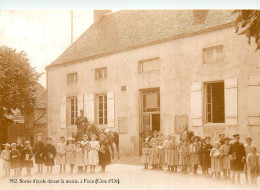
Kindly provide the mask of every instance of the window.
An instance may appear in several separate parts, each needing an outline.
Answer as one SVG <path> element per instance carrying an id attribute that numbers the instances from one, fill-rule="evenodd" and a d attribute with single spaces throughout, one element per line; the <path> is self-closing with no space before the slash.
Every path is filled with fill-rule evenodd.
<path id="1" fill-rule="evenodd" d="M 95 78 L 96 80 L 101 79 L 107 78 L 107 68 L 105 67 L 106 68 L 101 68 L 95 69 Z"/>
<path id="2" fill-rule="evenodd" d="M 159 88 L 157 89 L 151 89 L 143 90 L 143 112 L 153 112 L 160 111 L 160 90 Z"/>
<path id="3" fill-rule="evenodd" d="M 147 72 L 156 71 L 160 70 L 160 67 L 159 58 L 155 58 L 147 60 L 139 61 L 139 72 L 142 73 Z"/>
<path id="4" fill-rule="evenodd" d="M 67 74 L 67 84 L 73 83 L 77 82 L 77 73 L 69 73 L 71 74 Z"/>
<path id="5" fill-rule="evenodd" d="M 98 95 L 98 124 L 102 125 L 106 125 L 107 123 L 107 95 Z"/>
<path id="6" fill-rule="evenodd" d="M 215 63 L 223 61 L 224 57 L 223 59 L 223 46 L 221 45 L 219 46 L 217 46 L 206 48 L 203 49 L 203 54 L 204 64 Z"/>
<path id="7" fill-rule="evenodd" d="M 77 112 L 78 108 L 77 101 L 77 97 L 70 97 L 68 98 L 69 102 L 69 117 L 70 125 L 74 125 L 76 124 L 77 114 L 78 116 Z"/>
<path id="8" fill-rule="evenodd" d="M 225 121 L 225 115 L 224 96 L 224 82 L 218 82 L 214 83 L 207 83 L 206 86 L 206 119 L 208 123 L 224 123 Z"/>

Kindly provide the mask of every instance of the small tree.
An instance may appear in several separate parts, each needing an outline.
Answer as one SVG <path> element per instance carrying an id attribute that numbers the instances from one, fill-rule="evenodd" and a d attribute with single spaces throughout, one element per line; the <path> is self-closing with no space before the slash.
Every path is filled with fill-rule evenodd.
<path id="1" fill-rule="evenodd" d="M 255 40 L 254 40 L 257 46 L 256 49 L 256 51 L 260 49 L 260 10 L 234 10 L 233 13 L 238 13 L 238 16 L 236 20 L 235 21 L 235 32 L 239 34 L 237 35 L 243 35 L 245 34 L 248 39 L 248 42 L 250 46 L 252 36 Z"/>
<path id="2" fill-rule="evenodd" d="M 18 109 L 24 112 L 24 110 L 32 108 L 35 102 L 35 100 L 38 95 L 37 87 L 39 86 L 38 80 L 40 75 L 35 69 L 31 67 L 27 55 L 24 51 L 18 52 L 14 49 L 6 46 L 0 46 L 0 122 L 6 121 L 6 116 L 12 114 L 12 110 Z"/>

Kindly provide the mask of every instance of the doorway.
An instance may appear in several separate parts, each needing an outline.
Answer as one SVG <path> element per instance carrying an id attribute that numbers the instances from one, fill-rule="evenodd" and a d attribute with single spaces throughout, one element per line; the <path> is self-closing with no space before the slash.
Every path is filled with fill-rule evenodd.
<path id="1" fill-rule="evenodd" d="M 160 123 L 160 88 L 153 88 L 151 89 L 145 89 L 141 90 L 141 110 L 140 114 L 141 118 L 140 128 L 139 129 L 141 134 L 148 126 L 152 132 L 156 130 L 156 131 L 160 131 L 161 130 Z M 139 150 L 140 156 L 142 153 L 142 147 L 144 142 L 144 138 L 140 138 L 139 148 L 140 152 Z"/>

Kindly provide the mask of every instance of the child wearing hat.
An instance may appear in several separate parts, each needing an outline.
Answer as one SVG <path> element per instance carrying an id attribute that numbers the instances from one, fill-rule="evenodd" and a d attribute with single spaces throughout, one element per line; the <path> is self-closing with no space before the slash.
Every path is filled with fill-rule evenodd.
<path id="1" fill-rule="evenodd" d="M 16 149 L 16 143 L 12 143 L 11 146 L 10 164 L 11 169 L 14 171 L 14 176 L 17 176 L 18 175 L 18 171 L 20 167 L 19 166 L 19 160 L 21 156 L 20 152 Z"/>
<path id="2" fill-rule="evenodd" d="M 3 161 L 3 170 L 5 170 L 5 175 L 3 176 L 10 176 L 10 161 L 11 155 L 10 144 L 6 143 L 5 145 L 4 143 L 5 148 L 6 149 L 2 150 L 1 155 L 1 157 Z"/>
<path id="3" fill-rule="evenodd" d="M 193 168 L 193 175 L 197 175 L 197 173 L 198 165 L 200 164 L 199 153 L 200 149 L 200 145 L 199 143 L 200 137 L 198 136 L 193 136 L 191 139 L 192 143 L 190 145 L 190 163 Z"/>
<path id="4" fill-rule="evenodd" d="M 153 134 L 154 137 L 150 140 L 150 144 L 151 148 L 149 152 L 149 159 L 151 166 L 152 164 L 152 169 L 156 169 L 159 162 L 159 152 L 157 147 L 159 143 L 157 138 L 158 136 L 158 132 L 156 131 L 154 131 Z"/>
<path id="5" fill-rule="evenodd" d="M 95 168 L 96 166 L 99 162 L 98 152 L 100 147 L 100 145 L 98 141 L 96 141 L 97 136 L 93 133 L 92 135 L 91 133 L 91 141 L 89 142 L 89 146 L 88 159 L 90 167 L 90 173 L 95 173 Z"/>
<path id="6" fill-rule="evenodd" d="M 230 177 L 230 160 L 229 155 L 230 149 L 231 147 L 229 143 L 231 139 L 229 137 L 225 137 L 224 139 L 224 143 L 226 143 L 221 146 L 221 150 L 223 154 L 223 162 L 222 160 L 223 166 L 223 176 L 226 178 L 224 179 L 229 179 Z"/>
<path id="7" fill-rule="evenodd" d="M 187 170 L 188 166 L 190 163 L 190 152 L 189 139 L 182 139 L 183 143 L 182 141 L 182 144 L 179 149 L 180 159 L 180 165 L 182 166 L 182 170 L 183 174 L 187 174 Z"/>
<path id="8" fill-rule="evenodd" d="M 27 176 L 31 176 L 31 168 L 33 168 L 33 159 L 32 161 L 33 153 L 32 148 L 30 146 L 30 141 L 25 141 L 24 146 L 24 147 L 21 152 L 21 159 L 22 167 L 25 167 L 26 169 Z"/>
<path id="9" fill-rule="evenodd" d="M 73 172 L 75 161 L 75 154 L 76 148 L 74 142 L 73 144 L 74 140 L 73 138 L 69 138 L 67 139 L 66 154 L 66 164 L 70 165 L 70 174 L 74 173 Z"/>
<path id="10" fill-rule="evenodd" d="M 43 170 L 44 157 L 43 156 L 44 148 L 44 144 L 42 140 L 42 134 L 40 133 L 38 134 L 37 135 L 37 141 L 34 146 L 34 150 L 33 150 L 35 158 L 35 164 L 37 164 L 38 170 L 36 174 L 42 174 Z"/>
<path id="11" fill-rule="evenodd" d="M 47 138 L 47 140 L 46 144 L 44 148 L 44 164 L 47 168 L 47 174 L 52 174 L 52 169 L 55 164 L 54 161 L 54 159 L 56 155 L 56 149 L 54 145 L 52 143 L 52 138 Z"/>
<path id="12" fill-rule="evenodd" d="M 257 151 L 256 147 L 254 147 L 251 149 L 251 153 L 249 153 L 247 158 L 248 172 L 250 176 L 250 178 L 251 184 L 256 185 L 257 183 L 257 178 L 259 175 L 260 169 L 260 165 L 259 154 L 255 152 Z"/>
<path id="13" fill-rule="evenodd" d="M 66 156 L 66 143 L 65 138 L 66 137 L 62 136 L 60 137 L 60 141 L 57 146 L 56 164 L 59 165 L 60 165 L 60 174 L 63 173 L 65 173 Z"/>
<path id="14" fill-rule="evenodd" d="M 83 154 L 84 160 L 85 172 L 87 173 L 88 162 L 88 158 L 89 144 L 88 137 L 85 133 L 85 135 L 83 135 L 83 141 L 81 141 L 81 144 L 83 148 L 83 152 L 84 156 Z"/>
<path id="15" fill-rule="evenodd" d="M 148 169 L 149 159 L 149 150 L 150 152 L 149 142 L 145 141 L 147 142 L 143 143 L 142 156 L 142 162 L 144 165 L 144 169 Z"/>
<path id="16" fill-rule="evenodd" d="M 76 144 L 75 159 L 75 166 L 79 167 L 78 168 L 78 173 L 82 173 L 83 171 L 84 161 L 83 150 L 81 146 L 81 142 L 79 140 Z"/>
<path id="17" fill-rule="evenodd" d="M 213 176 L 215 176 L 215 178 L 219 179 L 220 177 L 220 173 L 222 170 L 222 155 L 223 157 L 221 150 L 220 151 L 221 143 L 219 141 L 215 141 L 214 146 L 214 148 L 212 149 L 210 153 L 211 159 L 211 168 Z"/>
<path id="18" fill-rule="evenodd" d="M 205 138 L 205 143 L 202 148 L 202 160 L 201 158 L 202 174 L 205 175 L 209 175 L 209 173 L 208 169 L 211 168 L 211 160 L 210 153 L 213 147 L 210 143 L 211 137 L 207 136 Z"/>

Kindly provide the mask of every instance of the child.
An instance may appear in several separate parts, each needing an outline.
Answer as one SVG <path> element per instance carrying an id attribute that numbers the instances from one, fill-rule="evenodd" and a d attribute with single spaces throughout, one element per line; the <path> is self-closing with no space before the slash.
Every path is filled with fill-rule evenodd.
<path id="1" fill-rule="evenodd" d="M 83 150 L 81 146 L 81 142 L 79 140 L 76 145 L 75 160 L 75 164 L 78 168 L 78 173 L 82 173 L 84 164 Z"/>
<path id="2" fill-rule="evenodd" d="M 111 160 L 109 148 L 108 140 L 104 134 L 101 134 L 100 137 L 100 148 L 98 153 L 99 157 L 99 164 L 101 165 L 101 169 L 100 173 L 104 173 L 105 171 L 106 165 L 110 164 L 111 162 Z"/>
<path id="3" fill-rule="evenodd" d="M 197 175 L 198 174 L 197 172 L 198 166 L 200 163 L 199 156 L 200 146 L 199 142 L 200 138 L 199 136 L 193 136 L 191 139 L 192 142 L 190 146 L 190 163 L 192 167 L 193 165 L 193 175 Z"/>
<path id="4" fill-rule="evenodd" d="M 66 164 L 70 165 L 70 174 L 74 173 L 73 172 L 75 161 L 75 150 L 76 152 L 75 144 L 73 144 L 74 139 L 73 138 L 69 138 L 68 140 L 67 138 L 66 154 Z"/>
<path id="5" fill-rule="evenodd" d="M 149 159 L 149 153 L 150 149 L 149 146 L 149 142 L 145 142 L 143 145 L 143 150 L 142 151 L 143 153 L 142 158 L 142 162 L 144 165 L 144 169 L 148 169 Z"/>
<path id="6" fill-rule="evenodd" d="M 229 157 L 230 145 L 229 143 L 231 139 L 229 137 L 225 137 L 224 139 L 224 143 L 226 143 L 221 146 L 221 150 L 223 154 L 223 176 L 226 178 L 224 179 L 229 179 L 230 177 L 230 159 Z"/>
<path id="7" fill-rule="evenodd" d="M 205 145 L 203 145 L 201 152 L 202 150 L 202 159 L 201 163 L 202 169 L 202 174 L 205 175 L 209 175 L 208 169 L 211 168 L 211 161 L 210 152 L 213 146 L 210 143 L 211 137 L 207 136 L 205 138 Z"/>
<path id="8" fill-rule="evenodd" d="M 21 155 L 23 148 L 24 150 L 24 147 L 22 143 L 22 139 L 23 138 L 19 137 L 17 139 L 17 147 L 16 148 L 20 153 Z M 22 164 L 23 164 L 20 158 L 19 161 L 19 171 L 18 175 L 21 175 L 22 173 Z"/>
<path id="9" fill-rule="evenodd" d="M 21 155 L 19 151 L 16 148 L 16 143 L 12 143 L 11 145 L 11 149 L 10 162 L 10 166 L 12 170 L 13 168 L 14 172 L 14 176 L 17 176 L 18 175 L 18 171 L 20 167 L 19 166 L 19 160 Z"/>
<path id="10" fill-rule="evenodd" d="M 158 142 L 158 144 L 156 148 L 158 149 L 158 169 L 163 170 L 163 169 L 162 165 L 163 166 L 165 162 L 165 152 L 162 139 L 159 139 Z"/>
<path id="11" fill-rule="evenodd" d="M 167 171 L 170 171 L 172 167 L 171 161 L 173 156 L 171 151 L 170 150 L 172 142 L 171 139 L 171 135 L 168 135 L 166 140 L 164 141 L 163 145 L 165 149 L 165 163 L 166 163 L 168 167 Z"/>
<path id="12" fill-rule="evenodd" d="M 183 139 L 183 143 L 180 147 L 179 149 L 180 157 L 180 163 L 182 166 L 182 170 L 183 174 L 187 174 L 187 168 L 190 162 L 189 144 L 189 140 L 187 139 Z"/>
<path id="13" fill-rule="evenodd" d="M 37 135 L 37 143 L 36 141 L 34 148 L 34 152 L 33 150 L 35 157 L 35 164 L 37 164 L 38 170 L 36 173 L 37 174 L 42 174 L 43 168 L 44 159 L 43 155 L 44 147 L 44 143 L 42 141 L 42 134 L 40 133 L 38 134 Z"/>
<path id="14" fill-rule="evenodd" d="M 211 166 L 213 177 L 215 174 L 215 178 L 219 179 L 220 177 L 220 173 L 222 169 L 222 153 L 220 149 L 221 144 L 219 143 L 221 142 L 217 141 L 214 144 L 214 148 L 212 149 L 210 153 L 211 159 Z"/>
<path id="15" fill-rule="evenodd" d="M 23 167 L 26 167 L 27 176 L 31 176 L 31 168 L 33 168 L 33 159 L 32 161 L 33 153 L 32 148 L 30 146 L 30 141 L 25 141 L 25 147 L 22 149 L 21 154 L 21 162 Z"/>
<path id="16" fill-rule="evenodd" d="M 10 157 L 11 155 L 10 144 L 6 143 L 5 145 L 4 143 L 5 148 L 1 153 L 1 157 L 3 160 L 3 168 L 5 171 L 5 173 L 4 177 L 9 176 L 10 176 Z"/>
<path id="17" fill-rule="evenodd" d="M 150 140 L 150 144 L 151 148 L 149 152 L 149 159 L 151 166 L 152 164 L 152 169 L 156 169 L 157 167 L 157 166 L 159 159 L 159 154 L 157 146 L 158 146 L 158 141 L 157 136 L 158 138 L 158 132 L 156 131 L 154 131 L 153 135 L 155 136 Z"/>
<path id="18" fill-rule="evenodd" d="M 99 162 L 98 151 L 100 147 L 100 145 L 98 141 L 96 141 L 97 136 L 95 134 L 91 134 L 91 141 L 89 143 L 88 162 L 89 160 L 90 170 L 91 170 L 90 173 L 95 173 L 95 167 Z"/>
<path id="19" fill-rule="evenodd" d="M 56 160 L 56 164 L 60 165 L 60 174 L 63 173 L 65 173 L 66 156 L 66 147 L 65 138 L 66 137 L 62 136 L 60 137 L 60 141 L 57 146 L 57 153 Z"/>
<path id="20" fill-rule="evenodd" d="M 52 174 L 52 168 L 55 164 L 54 163 L 54 158 L 56 154 L 56 149 L 54 145 L 52 145 L 52 138 L 47 138 L 47 140 L 46 144 L 44 148 L 44 156 L 45 162 L 44 160 L 44 165 L 47 166 L 47 174 Z"/>
<path id="21" fill-rule="evenodd" d="M 259 174 L 259 155 L 260 154 L 256 153 L 256 149 L 257 151 L 256 147 L 252 147 L 251 152 L 252 150 L 252 152 L 248 154 L 247 160 L 248 168 L 247 168 L 249 172 L 251 184 L 256 185 L 257 185 L 257 177 Z"/>
<path id="22" fill-rule="evenodd" d="M 84 159 L 85 171 L 87 174 L 88 159 L 88 154 L 89 148 L 88 150 L 89 146 L 88 136 L 86 134 L 84 135 L 83 136 L 83 142 L 82 140 L 81 144 L 83 148 L 83 152 L 84 156 L 83 154 Z"/>

